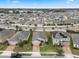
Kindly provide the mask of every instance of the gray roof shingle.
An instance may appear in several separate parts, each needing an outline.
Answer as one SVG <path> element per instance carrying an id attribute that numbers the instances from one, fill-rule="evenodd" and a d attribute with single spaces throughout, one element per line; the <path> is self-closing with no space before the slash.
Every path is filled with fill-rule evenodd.
<path id="1" fill-rule="evenodd" d="M 33 41 L 38 40 L 40 41 L 47 42 L 47 37 L 44 32 L 33 32 L 32 42 Z M 41 39 L 39 39 L 39 38 L 40 38 Z"/>
<path id="2" fill-rule="evenodd" d="M 79 34 L 72 34 L 73 45 L 74 44 L 75 44 L 79 45 Z"/>

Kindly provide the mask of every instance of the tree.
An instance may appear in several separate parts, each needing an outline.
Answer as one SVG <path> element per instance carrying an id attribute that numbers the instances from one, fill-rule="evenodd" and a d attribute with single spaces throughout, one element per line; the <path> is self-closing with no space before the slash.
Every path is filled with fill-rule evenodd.
<path id="1" fill-rule="evenodd" d="M 37 26 L 37 24 L 33 24 L 36 26 Z"/>
<path id="2" fill-rule="evenodd" d="M 32 32 L 32 29 L 29 30 Z"/>
<path id="3" fill-rule="evenodd" d="M 20 30 L 19 29 L 18 25 L 17 27 L 16 25 L 16 31 Z"/>
<path id="4" fill-rule="evenodd" d="M 22 31 L 22 28 L 19 28 L 19 31 Z"/>

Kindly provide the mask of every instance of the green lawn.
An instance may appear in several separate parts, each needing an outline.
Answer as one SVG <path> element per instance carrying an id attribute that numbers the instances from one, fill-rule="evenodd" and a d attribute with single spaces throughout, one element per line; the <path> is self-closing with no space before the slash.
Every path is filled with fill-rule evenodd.
<path id="1" fill-rule="evenodd" d="M 78 55 L 79 55 L 79 49 L 73 48 L 71 48 L 73 54 Z"/>
<path id="2" fill-rule="evenodd" d="M 3 51 L 8 47 L 8 43 L 6 42 L 2 44 L 0 44 L 0 51 Z M 1 53 L 3 52 L 0 52 Z"/>
<path id="3" fill-rule="evenodd" d="M 7 42 L 0 44 L 0 51 L 4 51 L 7 47 L 8 46 L 9 46 Z"/>
<path id="4" fill-rule="evenodd" d="M 27 42 L 25 43 L 23 43 L 23 47 L 22 47 L 18 45 L 16 47 L 14 50 L 16 52 L 31 52 L 32 50 L 32 34 L 31 34 Z"/>

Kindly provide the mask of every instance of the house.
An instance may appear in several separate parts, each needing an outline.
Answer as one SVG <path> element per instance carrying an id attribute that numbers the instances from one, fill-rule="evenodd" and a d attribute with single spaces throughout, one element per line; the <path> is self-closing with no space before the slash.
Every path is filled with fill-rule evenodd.
<path id="1" fill-rule="evenodd" d="M 61 45 L 59 44 L 63 45 L 67 42 L 71 41 L 70 40 L 70 39 L 66 32 L 62 31 L 54 31 L 52 34 L 52 41 L 53 45 L 57 44 L 55 45 Z"/>
<path id="2" fill-rule="evenodd" d="M 21 32 L 17 32 L 14 36 L 9 39 L 8 40 L 9 44 L 11 45 L 15 45 L 19 43 L 25 41 L 23 40 L 28 40 L 29 36 L 30 36 L 30 32 L 28 31 L 29 32 L 23 31 L 19 31 Z"/>
<path id="3" fill-rule="evenodd" d="M 37 41 L 41 43 L 44 42 L 42 43 L 48 42 L 47 36 L 46 36 L 45 32 L 33 32 L 32 43 Z"/>
<path id="4" fill-rule="evenodd" d="M 11 38 L 15 33 L 15 31 L 13 30 L 3 30 L 1 31 L 0 32 L 0 43 L 5 43 L 3 42 L 7 41 L 7 39 Z"/>
<path id="5" fill-rule="evenodd" d="M 70 36 L 72 36 L 73 46 L 73 47 L 78 48 L 79 48 L 79 34 L 77 33 L 75 33 Z"/>

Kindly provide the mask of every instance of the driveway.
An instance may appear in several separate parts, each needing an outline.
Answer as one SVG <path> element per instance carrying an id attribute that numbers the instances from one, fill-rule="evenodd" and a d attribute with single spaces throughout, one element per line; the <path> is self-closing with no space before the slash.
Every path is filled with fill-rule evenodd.
<path id="1" fill-rule="evenodd" d="M 41 56 L 40 53 L 40 47 L 38 46 L 33 46 L 32 53 L 32 57 L 40 57 Z"/>
<path id="2" fill-rule="evenodd" d="M 73 58 L 73 55 L 69 46 L 69 44 L 65 44 L 63 47 L 64 54 L 66 58 Z"/>
<path id="3" fill-rule="evenodd" d="M 32 55 L 30 56 L 35 57 L 40 57 L 41 56 L 40 51 L 40 45 L 39 47 L 40 42 L 36 41 L 34 41 L 33 44 L 32 51 Z"/>
<path id="4" fill-rule="evenodd" d="M 38 46 L 33 46 L 33 47 L 32 51 L 35 52 L 40 52 L 40 47 Z"/>

